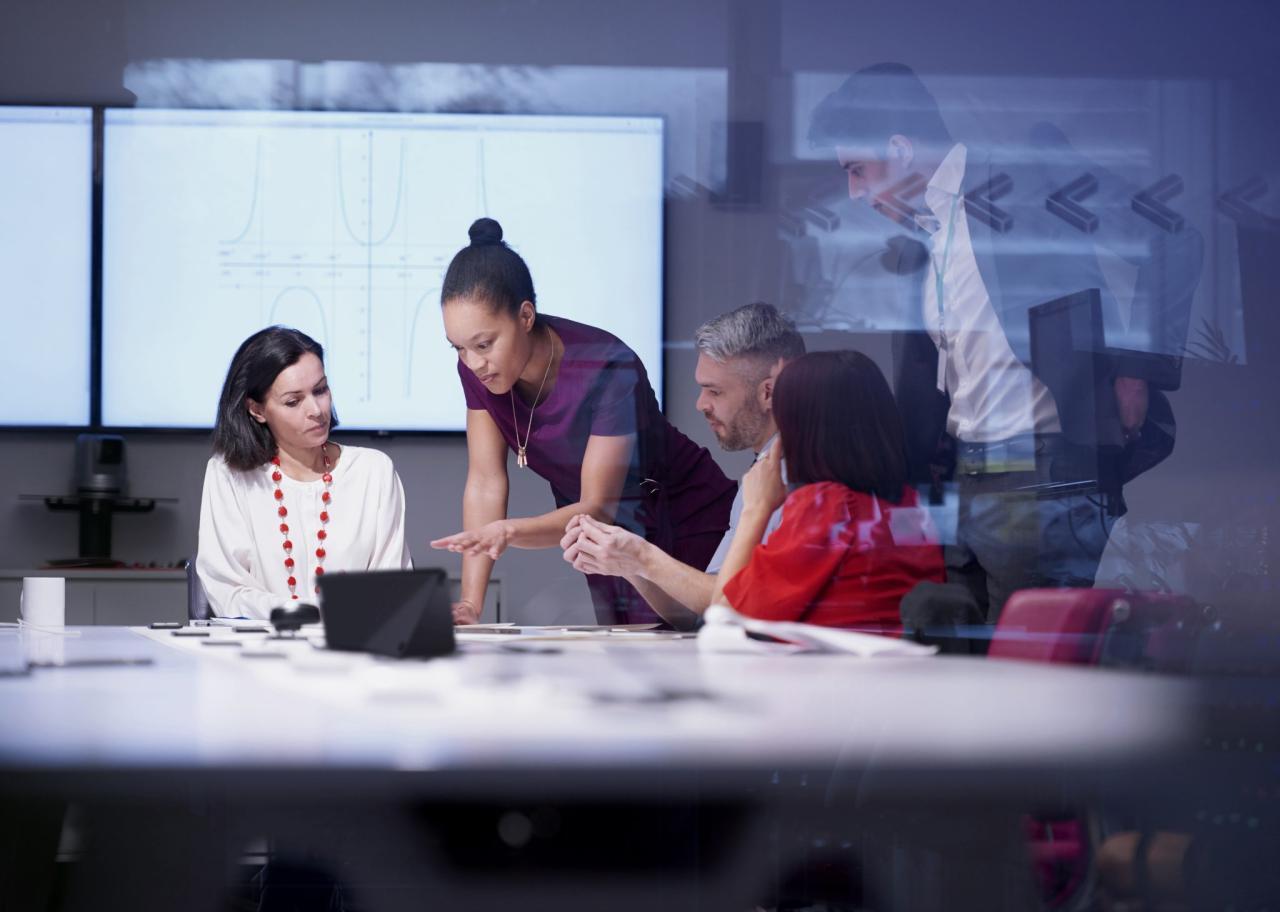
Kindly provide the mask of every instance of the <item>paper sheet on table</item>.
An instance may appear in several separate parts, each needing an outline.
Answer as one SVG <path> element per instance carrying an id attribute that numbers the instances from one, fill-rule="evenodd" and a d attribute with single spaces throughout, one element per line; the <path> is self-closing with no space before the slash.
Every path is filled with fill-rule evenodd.
<path id="1" fill-rule="evenodd" d="M 727 606 L 717 605 L 707 609 L 704 625 L 697 636 L 699 650 L 709 652 L 784 653 L 825 653 L 848 654 L 863 657 L 908 657 L 933 655 L 937 648 L 890 637 L 822 626 L 792 622 L 763 621 L 743 616 Z"/>
<path id="2" fill-rule="evenodd" d="M 616 634 L 628 634 L 632 635 L 657 632 L 658 623 L 608 625 L 519 625 L 511 623 L 481 625 L 462 625 L 454 627 L 457 637 L 502 635 L 509 636 L 519 636 L 525 639 L 534 638 L 555 638 L 568 639 L 592 636 L 610 636 Z"/>
<path id="3" fill-rule="evenodd" d="M 589 632 L 566 629 L 561 627 L 519 626 L 515 625 L 506 627 L 478 628 L 474 625 L 455 626 L 455 637 L 459 642 L 472 641 L 512 642 L 517 641 L 527 641 L 533 639 L 585 639 L 593 636 Z"/>

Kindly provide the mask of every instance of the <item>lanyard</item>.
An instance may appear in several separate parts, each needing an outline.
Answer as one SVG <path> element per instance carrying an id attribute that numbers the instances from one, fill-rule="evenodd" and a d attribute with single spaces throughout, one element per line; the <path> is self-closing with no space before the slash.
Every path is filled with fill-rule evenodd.
<path id="1" fill-rule="evenodd" d="M 940 265 L 934 262 L 934 258 L 930 256 L 930 263 L 935 277 L 935 301 L 938 319 L 939 349 L 939 361 L 936 381 L 938 390 L 945 393 L 948 350 L 943 299 L 944 287 L 943 277 L 949 258 L 953 237 L 958 196 L 952 198 L 945 241 Z"/>

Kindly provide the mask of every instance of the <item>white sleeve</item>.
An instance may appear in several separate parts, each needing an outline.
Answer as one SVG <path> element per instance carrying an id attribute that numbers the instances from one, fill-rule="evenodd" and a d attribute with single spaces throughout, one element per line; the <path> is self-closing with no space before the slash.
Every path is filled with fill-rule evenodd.
<path id="1" fill-rule="evenodd" d="M 705 572 L 714 575 L 718 575 L 727 557 L 738 524 L 740 520 L 743 506 L 741 486 L 731 508 L 730 527 L 725 534 L 707 567 Z M 769 537 L 779 526 L 782 520 L 783 507 L 780 507 L 771 514 L 762 538 L 762 544 L 767 542 Z"/>
<path id="2" fill-rule="evenodd" d="M 380 493 L 376 526 L 377 536 L 369 566 L 369 570 L 412 569 L 412 560 L 405 539 L 405 499 L 401 480 L 388 459 L 387 472 L 389 476 Z"/>
<path id="3" fill-rule="evenodd" d="M 711 560 L 705 569 L 708 574 L 717 575 L 727 557 L 743 507 L 743 500 L 742 487 L 739 482 L 731 508 L 729 527 L 720 542 Z"/>
<path id="4" fill-rule="evenodd" d="M 226 470 L 212 459 L 206 470 L 201 506 L 197 561 L 197 574 L 208 598 L 213 614 L 223 617 L 240 617 L 267 619 L 272 608 L 280 606 L 284 600 L 267 590 L 265 584 L 250 573 L 253 537 L 245 514 Z"/>

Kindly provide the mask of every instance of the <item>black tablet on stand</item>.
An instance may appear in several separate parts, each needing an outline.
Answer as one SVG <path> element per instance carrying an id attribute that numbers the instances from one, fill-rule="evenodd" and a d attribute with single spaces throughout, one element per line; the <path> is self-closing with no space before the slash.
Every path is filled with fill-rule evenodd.
<path id="1" fill-rule="evenodd" d="M 332 649 L 365 652 L 400 658 L 441 656 L 452 653 L 456 648 L 448 580 L 444 571 L 438 568 L 406 571 L 383 571 L 326 574 L 320 582 L 321 610 L 327 646 Z"/>

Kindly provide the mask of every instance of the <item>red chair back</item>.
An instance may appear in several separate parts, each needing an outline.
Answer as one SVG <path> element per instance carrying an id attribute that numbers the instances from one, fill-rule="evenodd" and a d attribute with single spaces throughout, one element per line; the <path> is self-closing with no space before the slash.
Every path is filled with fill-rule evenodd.
<path id="1" fill-rule="evenodd" d="M 1204 617 L 1201 609 L 1187 596 L 1102 589 L 1037 589 L 1017 591 L 1004 606 L 988 655 L 993 657 L 1085 665 L 1111 664 L 1176 670 L 1189 656 Z"/>
<path id="2" fill-rule="evenodd" d="M 1187 668 L 1206 615 L 1191 598 L 1160 593 L 1132 593 L 1121 590 L 1091 589 L 1042 589 L 1017 591 L 1005 604 L 987 656 L 998 658 L 1083 665 L 1115 665 L 1176 670 Z M 1089 883 L 1093 844 L 1086 815 L 1067 813 L 1060 815 L 1037 815 L 1025 817 L 1029 853 L 1044 906 L 1049 909 L 1066 908 Z"/>

